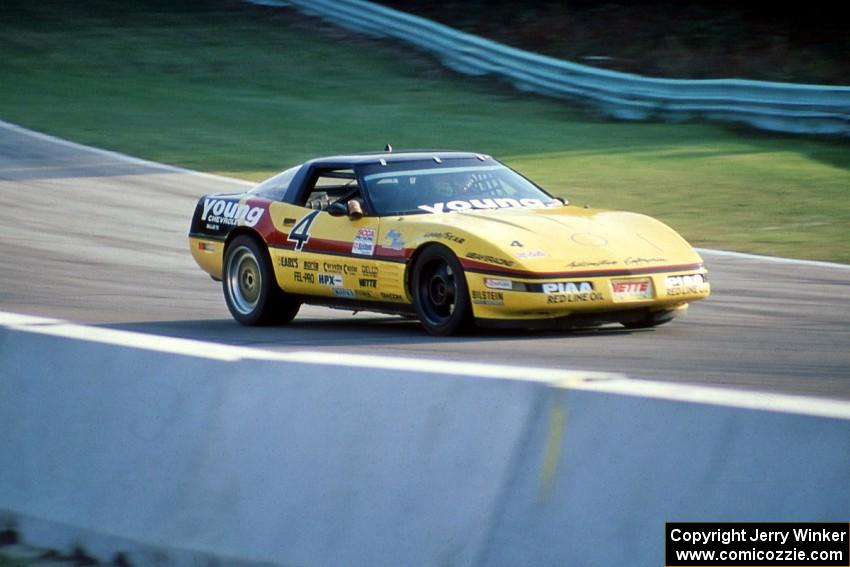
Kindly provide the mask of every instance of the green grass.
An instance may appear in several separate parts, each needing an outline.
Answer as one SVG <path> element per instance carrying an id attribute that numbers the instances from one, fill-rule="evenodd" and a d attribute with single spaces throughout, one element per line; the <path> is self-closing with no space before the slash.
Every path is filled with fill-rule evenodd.
<path id="1" fill-rule="evenodd" d="M 3 555 L 0 551 L 0 567 L 25 567 L 25 563 L 15 559 L 10 558 Z"/>
<path id="2" fill-rule="evenodd" d="M 289 14 L 250 9 L 213 12 L 189 4 L 175 10 L 166 3 L 145 5 L 117 3 L 55 4 L 12 2 L 0 27 L 0 118 L 62 137 L 163 162 L 256 180 L 313 156 L 380 149 L 389 141 L 397 148 L 429 147 L 467 149 L 494 154 L 553 191 L 579 204 L 642 211 L 668 223 L 697 245 L 778 255 L 850 262 L 850 140 L 772 135 L 718 125 L 610 122 L 563 102 L 521 95 L 494 79 L 471 79 L 444 72 L 433 62 L 394 44 L 363 40 Z"/>

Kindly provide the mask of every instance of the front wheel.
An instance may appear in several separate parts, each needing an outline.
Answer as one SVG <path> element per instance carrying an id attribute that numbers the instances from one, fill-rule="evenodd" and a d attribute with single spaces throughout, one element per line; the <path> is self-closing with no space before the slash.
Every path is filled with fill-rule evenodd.
<path id="1" fill-rule="evenodd" d="M 223 279 L 222 283 L 226 304 L 233 317 L 241 324 L 251 326 L 288 323 L 294 318 L 300 307 L 300 301 L 282 291 L 277 285 L 268 256 L 255 239 L 245 235 L 237 237 L 229 244 L 225 253 Z"/>
<path id="2" fill-rule="evenodd" d="M 457 333 L 470 327 L 473 320 L 467 285 L 462 267 L 452 251 L 442 245 L 434 245 L 425 249 L 418 258 L 414 267 L 411 280 L 411 290 L 417 315 L 422 325 L 429 334 L 437 336 L 445 336 Z"/>

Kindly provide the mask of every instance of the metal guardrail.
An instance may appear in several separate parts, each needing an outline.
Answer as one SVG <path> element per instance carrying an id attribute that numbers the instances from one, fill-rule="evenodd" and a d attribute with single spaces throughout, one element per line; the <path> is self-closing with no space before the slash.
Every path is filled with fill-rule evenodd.
<path id="1" fill-rule="evenodd" d="M 269 6 L 291 6 L 302 12 L 319 17 L 341 27 L 374 36 L 395 38 L 437 55 L 445 65 L 459 72 L 474 75 L 497 75 L 509 80 L 520 90 L 558 97 L 584 100 L 608 115 L 627 120 L 658 119 L 680 121 L 695 118 L 742 122 L 761 129 L 793 133 L 812 133 L 850 136 L 850 87 L 795 84 L 734 79 L 694 80 L 652 78 L 591 67 L 532 53 L 459 31 L 433 21 L 362 0 L 247 0 L 254 4 Z"/>

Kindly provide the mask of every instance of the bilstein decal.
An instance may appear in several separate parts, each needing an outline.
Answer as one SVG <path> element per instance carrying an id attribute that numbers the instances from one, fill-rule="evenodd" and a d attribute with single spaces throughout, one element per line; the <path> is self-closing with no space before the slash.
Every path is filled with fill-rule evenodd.
<path id="1" fill-rule="evenodd" d="M 488 291 L 483 291 L 473 290 L 471 293 L 472 297 L 472 301 L 474 304 L 497 305 L 504 305 L 504 296 L 502 292 Z"/>

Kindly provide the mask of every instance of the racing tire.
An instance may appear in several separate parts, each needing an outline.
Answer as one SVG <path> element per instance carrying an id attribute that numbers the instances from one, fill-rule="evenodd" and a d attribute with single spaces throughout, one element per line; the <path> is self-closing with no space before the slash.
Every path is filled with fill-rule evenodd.
<path id="1" fill-rule="evenodd" d="M 662 310 L 664 311 L 649 312 L 643 317 L 637 320 L 622 322 L 620 323 L 627 329 L 642 329 L 656 327 L 668 323 L 673 320 L 675 316 L 675 312 L 671 310 Z"/>
<path id="2" fill-rule="evenodd" d="M 256 326 L 288 323 L 294 318 L 301 306 L 301 302 L 278 287 L 268 254 L 254 238 L 246 235 L 239 235 L 227 247 L 225 253 L 222 285 L 227 307 L 236 321 L 247 326 Z"/>
<path id="3" fill-rule="evenodd" d="M 432 245 L 422 251 L 417 259 L 412 272 L 411 285 L 413 301 L 417 316 L 425 330 L 433 336 L 447 336 L 465 331 L 472 327 L 473 317 L 467 284 L 462 267 L 452 251 L 441 245 Z"/>

